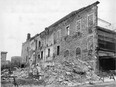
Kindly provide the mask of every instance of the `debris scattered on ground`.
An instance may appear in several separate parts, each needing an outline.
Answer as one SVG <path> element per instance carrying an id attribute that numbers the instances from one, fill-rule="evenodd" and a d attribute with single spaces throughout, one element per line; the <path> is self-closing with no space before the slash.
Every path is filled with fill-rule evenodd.
<path id="1" fill-rule="evenodd" d="M 27 69 L 22 69 L 20 68 L 15 71 L 12 72 L 14 73 L 10 76 L 16 76 L 18 78 L 27 78 L 28 77 L 28 73 Z"/>
<path id="2" fill-rule="evenodd" d="M 85 83 L 86 81 L 90 81 L 88 82 L 92 83 L 92 81 L 98 80 L 99 77 L 93 72 L 95 71 L 93 71 L 91 66 L 85 62 L 81 60 L 79 60 L 77 61 L 75 62 L 77 63 L 73 62 L 65 61 L 61 63 L 57 63 L 53 66 L 48 66 L 44 68 L 44 76 L 43 78 L 47 84 L 57 83 L 65 85 L 72 86 L 79 85 Z"/>
<path id="3" fill-rule="evenodd" d="M 29 78 L 29 77 L 31 73 L 32 75 L 31 79 L 32 79 L 37 82 L 37 81 L 39 82 L 40 80 L 45 82 L 46 85 L 55 84 L 63 85 L 72 86 L 80 85 L 86 83 L 88 80 L 92 85 L 92 82 L 98 80 L 99 77 L 94 73 L 94 71 L 90 65 L 86 62 L 81 60 L 76 60 L 78 61 L 65 61 L 61 63 L 54 63 L 54 66 L 47 66 L 43 68 L 42 66 L 41 68 L 37 65 L 36 67 L 36 65 L 31 68 L 30 70 L 30 74 L 29 74 L 28 70 L 29 72 L 29 68 L 20 69 L 22 68 L 20 68 L 13 72 L 12 76 L 16 76 L 18 80 L 19 79 L 24 79 Z"/>

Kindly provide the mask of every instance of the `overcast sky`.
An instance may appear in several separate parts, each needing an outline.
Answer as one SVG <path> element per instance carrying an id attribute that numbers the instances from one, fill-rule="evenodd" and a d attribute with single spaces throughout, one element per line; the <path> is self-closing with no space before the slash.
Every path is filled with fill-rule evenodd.
<path id="1" fill-rule="evenodd" d="M 22 43 L 25 42 L 27 34 L 27 33 L 31 33 L 31 36 L 33 36 L 38 33 L 39 33 L 45 29 L 45 27 L 47 27 L 61 18 L 73 11 L 81 8 L 91 4 L 95 2 L 97 0 L 0 0 L 0 51 L 8 51 L 7 58 L 9 61 L 12 56 L 21 56 Z M 116 4 L 116 0 L 99 0 L 100 2 L 100 4 L 98 6 L 98 14 L 99 18 L 103 19 L 113 24 L 114 25 L 116 25 Z"/>

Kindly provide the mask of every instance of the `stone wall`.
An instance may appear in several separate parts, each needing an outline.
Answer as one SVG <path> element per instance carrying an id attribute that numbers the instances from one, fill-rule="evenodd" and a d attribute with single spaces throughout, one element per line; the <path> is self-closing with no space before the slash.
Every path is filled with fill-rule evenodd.
<path id="1" fill-rule="evenodd" d="M 22 44 L 22 47 L 21 55 L 22 59 L 22 63 L 26 63 L 29 59 L 28 54 L 29 56 L 29 40 L 25 42 Z"/>
<path id="2" fill-rule="evenodd" d="M 39 60 L 38 61 L 38 62 L 41 61 L 45 63 L 48 56 L 48 49 L 50 49 L 50 54 L 52 58 L 49 57 L 48 59 L 58 62 L 71 61 L 75 61 L 78 59 L 88 62 L 94 69 L 95 67 L 96 57 L 96 52 L 95 50 L 97 46 L 97 37 L 96 33 L 97 19 L 97 6 L 98 2 L 97 2 L 93 4 L 81 9 L 77 11 L 75 11 L 66 16 L 46 29 L 38 35 L 36 36 L 39 37 L 41 42 L 41 47 L 37 49 L 33 49 L 35 50 L 35 57 L 38 58 L 39 53 L 41 58 L 41 51 L 43 51 L 43 59 Z M 38 38 L 37 39 L 35 35 L 35 37 L 31 38 L 31 39 L 35 40 L 39 41 Z M 58 55 L 58 52 L 58 45 L 60 51 Z M 25 47 L 26 49 L 26 46 Z"/>
<path id="3" fill-rule="evenodd" d="M 62 29 L 61 30 L 61 37 L 60 39 L 56 38 L 55 39 L 54 51 L 55 57 L 57 61 L 61 62 L 69 60 L 73 60 L 80 59 L 84 61 L 86 61 L 91 63 L 89 64 L 92 66 L 93 66 L 92 64 L 94 64 L 93 62 L 95 59 L 94 57 L 96 54 L 95 50 L 97 46 L 97 37 L 96 33 L 97 17 L 97 6 L 94 6 L 90 7 L 80 12 L 64 21 L 57 25 L 58 26 L 54 27 L 58 29 L 55 31 L 53 32 L 56 32 L 57 35 L 57 30 Z M 70 35 L 67 35 L 66 32 L 67 32 L 66 30 L 66 26 L 70 25 L 68 26 L 70 26 Z M 57 53 L 57 46 L 60 46 L 60 55 L 56 55 Z M 80 29 L 77 30 L 77 21 L 80 20 Z M 95 64 L 94 66 L 93 69 L 95 66 Z M 91 62 L 90 61 L 92 61 L 92 62 Z"/>

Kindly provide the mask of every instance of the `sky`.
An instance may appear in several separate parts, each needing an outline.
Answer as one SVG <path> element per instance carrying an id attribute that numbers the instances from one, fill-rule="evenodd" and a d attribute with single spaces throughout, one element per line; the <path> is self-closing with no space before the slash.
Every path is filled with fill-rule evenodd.
<path id="1" fill-rule="evenodd" d="M 7 60 L 10 60 L 12 56 L 21 56 L 22 44 L 22 43 L 26 41 L 27 33 L 30 33 L 32 37 L 33 36 L 38 33 L 42 32 L 44 29 L 63 17 L 73 11 L 89 5 L 97 1 L 95 0 L 0 0 L 0 51 L 4 51 L 8 52 L 7 55 Z M 116 25 L 116 16 L 115 18 L 116 12 L 116 4 L 115 6 L 116 0 L 99 0 L 100 4 L 98 4 L 98 17 L 109 22 L 114 26 Z"/>

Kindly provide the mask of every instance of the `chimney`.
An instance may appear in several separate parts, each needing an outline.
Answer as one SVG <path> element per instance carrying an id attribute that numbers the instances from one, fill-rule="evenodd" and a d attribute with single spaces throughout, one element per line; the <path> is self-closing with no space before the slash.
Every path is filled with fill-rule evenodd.
<path id="1" fill-rule="evenodd" d="M 28 41 L 31 37 L 31 34 L 29 32 L 27 35 L 27 39 Z"/>
<path id="2" fill-rule="evenodd" d="M 45 30 L 46 34 L 49 34 L 49 30 L 46 26 Z"/>

